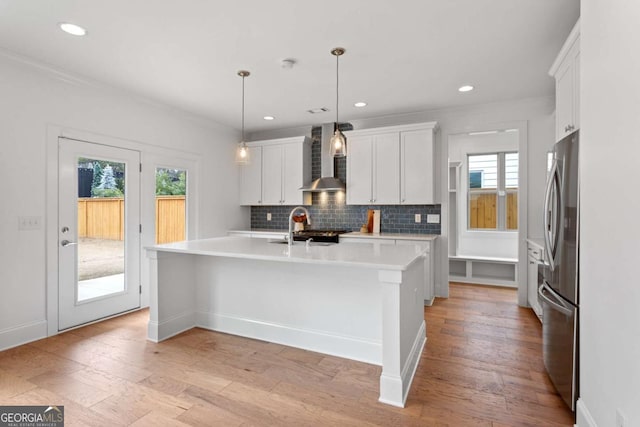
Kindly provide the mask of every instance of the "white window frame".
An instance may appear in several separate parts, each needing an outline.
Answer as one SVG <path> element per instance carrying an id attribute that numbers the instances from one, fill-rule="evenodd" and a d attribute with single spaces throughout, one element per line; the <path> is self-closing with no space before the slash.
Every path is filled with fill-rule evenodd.
<path id="1" fill-rule="evenodd" d="M 506 187 L 506 171 L 505 160 L 506 154 L 518 154 L 519 159 L 519 153 L 516 149 L 515 150 L 501 151 L 475 153 L 468 153 L 466 164 L 466 191 L 467 201 L 465 213 L 466 219 L 467 231 L 474 232 L 493 232 L 497 231 L 504 232 L 518 232 L 520 225 L 518 222 L 518 228 L 514 229 L 507 229 L 507 197 L 509 193 L 518 193 L 518 197 L 520 197 L 519 193 L 520 189 L 520 168 L 518 168 L 518 186 L 517 190 L 508 190 Z M 497 155 L 497 189 L 474 189 L 470 188 L 470 158 L 474 156 L 480 156 L 493 155 Z M 470 224 L 471 218 L 470 214 L 472 194 L 493 194 L 497 194 L 496 205 L 496 228 L 472 228 Z"/>

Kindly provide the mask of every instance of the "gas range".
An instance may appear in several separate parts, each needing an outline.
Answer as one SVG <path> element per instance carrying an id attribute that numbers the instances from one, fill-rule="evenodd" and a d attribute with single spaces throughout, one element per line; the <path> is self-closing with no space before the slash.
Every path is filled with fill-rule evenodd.
<path id="1" fill-rule="evenodd" d="M 311 238 L 315 242 L 320 242 L 339 243 L 339 235 L 348 232 L 348 230 L 315 230 L 311 229 L 307 230 L 297 231 L 293 233 L 293 241 L 305 241 Z"/>

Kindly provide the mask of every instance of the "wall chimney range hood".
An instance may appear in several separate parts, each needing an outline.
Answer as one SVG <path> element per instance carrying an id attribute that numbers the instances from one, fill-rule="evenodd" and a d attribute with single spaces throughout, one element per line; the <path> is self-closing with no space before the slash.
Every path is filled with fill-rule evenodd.
<path id="1" fill-rule="evenodd" d="M 301 190 L 313 192 L 334 191 L 346 191 L 346 184 L 334 176 L 334 159 L 331 153 L 330 140 L 334 132 L 336 124 L 332 123 L 326 123 L 322 125 L 321 142 L 321 177 L 313 181 L 310 185 L 302 187 Z"/>

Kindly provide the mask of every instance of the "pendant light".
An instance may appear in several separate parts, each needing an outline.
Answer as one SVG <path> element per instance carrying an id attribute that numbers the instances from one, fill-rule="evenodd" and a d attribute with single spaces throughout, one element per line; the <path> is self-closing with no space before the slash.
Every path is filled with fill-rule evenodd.
<path id="1" fill-rule="evenodd" d="M 331 154 L 334 157 L 345 157 L 347 152 L 346 142 L 346 138 L 339 128 L 339 89 L 339 57 L 345 53 L 345 48 L 337 47 L 330 51 L 336 58 L 336 119 L 334 135 L 330 138 Z"/>
<path id="2" fill-rule="evenodd" d="M 241 70 L 237 73 L 242 79 L 242 138 L 237 148 L 236 155 L 236 162 L 240 164 L 249 164 L 249 150 L 246 144 L 245 139 L 245 128 L 244 124 L 245 106 L 245 77 L 249 77 L 250 72 L 245 70 Z"/>

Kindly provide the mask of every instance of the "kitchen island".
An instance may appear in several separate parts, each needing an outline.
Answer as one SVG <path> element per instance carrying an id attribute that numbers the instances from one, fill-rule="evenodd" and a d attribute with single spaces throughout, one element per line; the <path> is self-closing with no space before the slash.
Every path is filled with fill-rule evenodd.
<path id="1" fill-rule="evenodd" d="M 425 246 L 345 243 L 331 245 L 295 243 L 291 247 L 264 239 L 240 237 L 218 238 L 167 244 L 147 248 L 150 264 L 150 317 L 147 339 L 158 342 L 194 327 L 198 327 L 296 347 L 383 366 L 380 381 L 380 402 L 403 407 L 426 339 L 423 305 L 423 283 L 426 270 Z"/>

